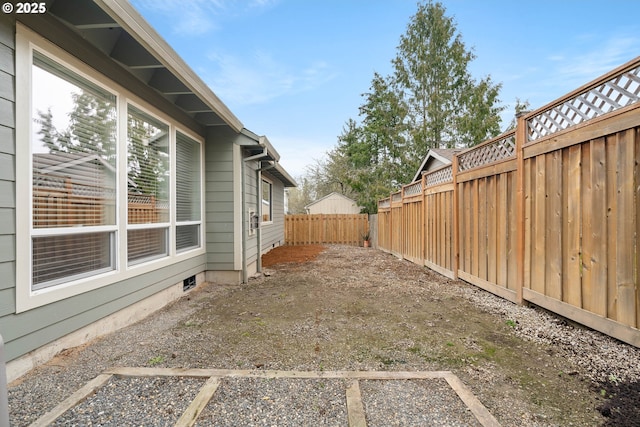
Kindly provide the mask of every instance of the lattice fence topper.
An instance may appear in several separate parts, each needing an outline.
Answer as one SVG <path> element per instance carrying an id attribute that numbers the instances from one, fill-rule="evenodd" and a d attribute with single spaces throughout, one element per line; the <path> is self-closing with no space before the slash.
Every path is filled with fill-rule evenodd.
<path id="1" fill-rule="evenodd" d="M 379 208 L 390 208 L 390 198 L 385 198 L 387 199 L 380 200 L 378 204 Z"/>
<path id="2" fill-rule="evenodd" d="M 402 200 L 402 193 L 400 192 L 396 192 L 391 195 L 391 201 L 394 202 L 398 202 Z"/>
<path id="3" fill-rule="evenodd" d="M 448 167 L 437 170 L 426 175 L 426 186 L 429 187 L 445 183 L 452 182 L 453 178 L 452 166 L 448 166 Z"/>
<path id="4" fill-rule="evenodd" d="M 419 181 L 412 184 L 410 184 L 404 187 L 404 194 L 405 196 L 409 196 L 420 195 L 422 192 L 422 183 L 423 182 Z"/>
<path id="5" fill-rule="evenodd" d="M 469 170 L 515 156 L 515 133 L 511 133 L 506 136 L 491 143 L 478 146 L 477 148 L 464 152 L 458 156 L 458 169 L 461 171 Z"/>
<path id="6" fill-rule="evenodd" d="M 581 123 L 603 115 L 640 101 L 640 66 L 637 66 L 596 87 L 590 89 L 529 119 L 527 124 L 528 142 L 530 142 Z"/>

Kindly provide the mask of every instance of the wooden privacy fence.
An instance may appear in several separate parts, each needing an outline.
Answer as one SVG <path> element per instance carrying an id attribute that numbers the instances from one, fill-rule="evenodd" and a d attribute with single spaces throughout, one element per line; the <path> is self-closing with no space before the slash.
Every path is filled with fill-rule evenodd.
<path id="1" fill-rule="evenodd" d="M 363 241 L 363 236 L 369 232 L 368 214 L 313 214 L 311 215 L 301 214 L 299 215 L 285 215 L 285 244 L 290 245 L 319 244 L 334 244 L 361 245 Z"/>
<path id="2" fill-rule="evenodd" d="M 640 165 L 640 57 L 548 105 L 519 117 L 516 129 L 457 154 L 452 164 L 423 175 L 420 181 L 408 185 L 378 203 L 378 240 L 380 248 L 454 278 L 459 278 L 516 303 L 530 302 L 631 344 L 640 347 Z"/>

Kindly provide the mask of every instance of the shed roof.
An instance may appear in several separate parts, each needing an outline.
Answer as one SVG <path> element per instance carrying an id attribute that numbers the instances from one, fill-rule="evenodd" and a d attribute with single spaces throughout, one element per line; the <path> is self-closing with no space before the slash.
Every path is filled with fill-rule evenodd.
<path id="1" fill-rule="evenodd" d="M 426 170 L 427 165 L 431 159 L 436 159 L 445 164 L 448 165 L 452 163 L 454 155 L 457 153 L 463 151 L 460 149 L 454 149 L 432 148 L 428 152 L 416 173 L 412 181 L 413 182 L 417 181 L 421 179 L 422 172 Z"/>

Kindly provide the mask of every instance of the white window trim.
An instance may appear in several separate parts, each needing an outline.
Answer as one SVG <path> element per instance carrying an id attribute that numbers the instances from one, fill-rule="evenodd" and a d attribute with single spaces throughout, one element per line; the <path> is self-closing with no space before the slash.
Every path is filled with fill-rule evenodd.
<path id="1" fill-rule="evenodd" d="M 259 188 L 260 198 L 260 226 L 269 226 L 273 224 L 273 191 L 274 185 L 272 180 L 268 178 L 261 174 L 260 189 Z M 263 213 L 263 205 L 264 207 L 263 198 L 263 184 L 262 186 L 263 181 L 269 183 L 271 190 L 270 194 L 269 207 L 270 212 L 269 221 L 262 221 Z"/>
<path id="2" fill-rule="evenodd" d="M 184 128 L 168 115 L 154 109 L 135 95 L 22 24 L 17 22 L 15 59 L 16 65 L 16 159 L 16 249 L 16 313 L 22 312 L 71 297 L 150 272 L 206 253 L 205 236 L 205 175 L 204 142 L 203 138 Z M 39 230 L 34 235 L 32 227 L 32 198 L 31 113 L 32 63 L 34 49 L 56 61 L 82 77 L 116 95 L 118 112 L 118 151 L 116 192 L 117 226 L 96 226 L 101 231 L 114 230 L 116 244 L 115 270 L 33 291 L 31 284 L 32 278 L 31 237 L 36 234 L 43 235 L 59 233 L 67 230 L 61 229 L 53 231 Z M 169 256 L 129 266 L 127 264 L 127 200 L 126 196 L 127 182 L 126 134 L 127 130 L 127 104 L 131 104 L 170 125 L 170 136 L 171 181 L 170 221 L 163 224 L 169 227 Z M 200 247 L 176 253 L 175 244 L 176 211 L 175 184 L 176 161 L 175 156 L 175 134 L 177 130 L 201 144 L 201 196 Z M 83 227 L 82 232 L 88 231 L 90 227 Z"/>

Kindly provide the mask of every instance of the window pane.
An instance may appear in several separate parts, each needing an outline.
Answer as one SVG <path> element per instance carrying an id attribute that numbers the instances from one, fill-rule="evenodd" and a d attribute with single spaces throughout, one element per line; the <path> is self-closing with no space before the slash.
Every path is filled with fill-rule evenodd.
<path id="1" fill-rule="evenodd" d="M 129 263 L 142 261 L 162 257 L 168 255 L 167 246 L 167 239 L 168 229 L 164 228 L 156 228 L 152 229 L 129 230 L 127 234 L 128 242 L 128 259 Z"/>
<path id="2" fill-rule="evenodd" d="M 198 248 L 200 245 L 200 227 L 199 223 L 194 225 L 187 225 L 177 226 L 176 231 L 176 249 L 180 251 L 188 249 Z"/>
<path id="3" fill-rule="evenodd" d="M 133 107 L 129 105 L 128 118 L 128 153 L 128 224 L 153 223 L 169 222 L 169 186 L 170 182 L 169 169 L 169 129 L 167 125 L 156 120 Z"/>
<path id="4" fill-rule="evenodd" d="M 184 135 L 178 132 L 176 142 L 176 189 L 177 221 L 199 221 L 201 217 L 200 154 L 200 144 Z"/>
<path id="5" fill-rule="evenodd" d="M 32 135 L 31 139 L 33 167 L 33 228 L 40 228 L 107 225 L 114 225 L 116 220 L 115 210 L 116 186 L 116 97 L 50 60 L 35 53 L 33 70 Z"/>
<path id="6" fill-rule="evenodd" d="M 263 180 L 262 183 L 262 221 L 267 222 L 272 220 L 272 205 L 271 201 L 272 197 L 272 187 L 271 183 Z"/>
<path id="7" fill-rule="evenodd" d="M 33 268 L 32 273 L 33 289 L 39 289 L 54 285 L 62 282 L 84 277 L 101 272 L 113 270 L 115 265 L 113 258 L 114 233 L 110 232 L 98 233 L 74 234 L 69 235 L 36 237 L 32 238 L 33 250 Z"/>

